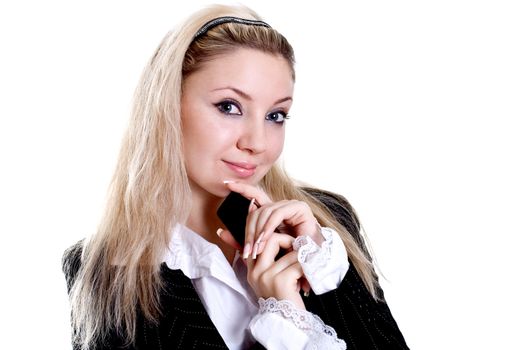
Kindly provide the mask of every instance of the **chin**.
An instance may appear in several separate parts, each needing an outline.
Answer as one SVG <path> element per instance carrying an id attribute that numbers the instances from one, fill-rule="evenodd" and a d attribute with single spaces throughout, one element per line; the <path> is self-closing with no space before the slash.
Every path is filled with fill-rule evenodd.
<path id="1" fill-rule="evenodd" d="M 227 196 L 230 192 L 230 190 L 223 184 L 221 184 L 221 187 L 223 187 L 211 193 L 217 197 L 222 198 L 223 198 Z"/>
<path id="2" fill-rule="evenodd" d="M 203 187 L 204 190 L 213 196 L 220 198 L 223 198 L 227 196 L 230 192 L 230 191 L 227 186 L 223 182 L 223 180 L 221 180 L 217 182 L 209 183 L 207 187 Z"/>

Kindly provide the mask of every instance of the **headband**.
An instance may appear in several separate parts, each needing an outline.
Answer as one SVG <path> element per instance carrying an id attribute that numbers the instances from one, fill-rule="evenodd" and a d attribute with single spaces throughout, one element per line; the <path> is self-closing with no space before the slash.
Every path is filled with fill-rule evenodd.
<path id="1" fill-rule="evenodd" d="M 196 33 L 193 39 L 195 41 L 203 35 L 209 30 L 214 27 L 226 23 L 235 23 L 247 25 L 262 26 L 269 28 L 272 28 L 267 23 L 259 20 L 253 20 L 230 16 L 225 16 L 223 17 L 219 17 L 211 20 L 204 24 Z"/>

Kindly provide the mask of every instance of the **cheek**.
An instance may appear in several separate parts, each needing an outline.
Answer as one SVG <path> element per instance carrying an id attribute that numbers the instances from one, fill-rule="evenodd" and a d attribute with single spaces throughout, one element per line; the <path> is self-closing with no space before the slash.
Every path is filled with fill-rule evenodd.
<path id="1" fill-rule="evenodd" d="M 193 155 L 202 157 L 208 155 L 212 155 L 230 146 L 234 137 L 232 131 L 224 127 L 217 118 L 209 117 L 204 113 L 199 115 L 195 115 L 191 118 L 183 119 L 183 128 L 182 128 L 185 150 L 188 155 Z"/>
<path id="2" fill-rule="evenodd" d="M 278 130 L 278 132 L 275 132 L 270 135 L 273 135 L 269 138 L 268 143 L 268 153 L 269 159 L 270 157 L 273 162 L 277 160 L 281 154 L 284 146 L 284 141 L 285 137 L 284 128 L 281 129 L 283 130 Z"/>

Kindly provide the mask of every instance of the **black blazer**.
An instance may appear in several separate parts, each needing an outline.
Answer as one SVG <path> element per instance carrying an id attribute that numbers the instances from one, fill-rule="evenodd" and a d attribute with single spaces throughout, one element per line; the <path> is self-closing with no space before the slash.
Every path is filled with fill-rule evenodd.
<path id="1" fill-rule="evenodd" d="M 131 350 L 146 349 L 150 350 L 175 349 L 228 349 L 208 315 L 190 279 L 183 274 L 181 270 L 170 270 L 164 262 L 161 267 L 161 277 L 166 286 L 161 296 L 162 315 L 157 325 L 148 323 L 139 312 L 138 320 L 135 346 L 124 346 L 119 336 L 113 333 L 104 344 L 98 344 L 95 349 L 122 349 Z M 409 349 L 385 301 L 376 302 L 368 292 L 351 261 L 349 269 L 338 289 L 318 296 L 312 292 L 309 297 L 303 297 L 307 309 L 317 315 L 328 325 L 335 329 L 339 338 L 345 341 L 348 349 Z M 343 197 L 330 192 L 307 188 L 307 192 L 315 197 L 326 206 L 354 237 L 361 246 L 366 250 L 359 232 L 359 223 L 351 206 Z M 80 242 L 64 252 L 63 267 L 69 291 L 80 266 L 81 246 Z M 252 349 L 263 349 L 262 345 L 256 344 Z M 383 293 L 380 289 L 379 294 L 384 301 Z"/>

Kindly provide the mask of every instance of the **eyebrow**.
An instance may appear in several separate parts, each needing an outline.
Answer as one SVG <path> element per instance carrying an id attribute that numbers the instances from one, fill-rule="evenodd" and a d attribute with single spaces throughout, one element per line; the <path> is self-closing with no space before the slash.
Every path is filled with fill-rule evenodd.
<path id="1" fill-rule="evenodd" d="M 253 101 L 253 98 L 248 94 L 234 87 L 228 86 L 227 87 L 219 88 L 213 90 L 211 91 L 226 90 L 231 90 L 233 91 L 245 99 L 249 101 Z M 274 102 L 274 104 L 276 104 L 284 102 L 289 100 L 293 100 L 292 97 L 288 96 L 280 99 Z"/>

